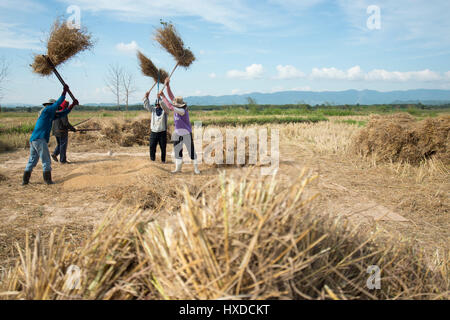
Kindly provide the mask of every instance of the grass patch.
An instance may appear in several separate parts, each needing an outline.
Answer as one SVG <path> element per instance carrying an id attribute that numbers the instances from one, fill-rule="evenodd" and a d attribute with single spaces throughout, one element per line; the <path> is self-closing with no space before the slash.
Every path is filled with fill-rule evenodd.
<path id="1" fill-rule="evenodd" d="M 345 119 L 347 120 L 340 120 L 335 122 L 339 123 L 343 123 L 352 125 L 356 125 L 360 127 L 362 127 L 366 125 L 367 123 L 367 121 L 361 120 Z"/>

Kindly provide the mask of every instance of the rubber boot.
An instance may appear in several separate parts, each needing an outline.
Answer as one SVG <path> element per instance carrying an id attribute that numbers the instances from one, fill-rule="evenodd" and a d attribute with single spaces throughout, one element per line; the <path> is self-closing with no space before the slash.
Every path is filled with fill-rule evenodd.
<path id="1" fill-rule="evenodd" d="M 23 186 L 28 184 L 31 176 L 31 171 L 24 171 L 23 175 L 23 179 L 22 184 Z"/>
<path id="2" fill-rule="evenodd" d="M 196 158 L 195 160 L 193 160 L 194 169 L 194 173 L 198 175 L 199 173 L 200 175 L 200 172 L 198 168 L 198 163 Z"/>
<path id="3" fill-rule="evenodd" d="M 175 159 L 175 162 L 176 166 L 175 170 L 172 171 L 172 173 L 176 173 L 181 172 L 182 166 L 182 159 Z"/>
<path id="4" fill-rule="evenodd" d="M 51 173 L 51 171 L 44 171 L 43 174 L 44 182 L 48 185 L 54 184 L 52 180 Z"/>

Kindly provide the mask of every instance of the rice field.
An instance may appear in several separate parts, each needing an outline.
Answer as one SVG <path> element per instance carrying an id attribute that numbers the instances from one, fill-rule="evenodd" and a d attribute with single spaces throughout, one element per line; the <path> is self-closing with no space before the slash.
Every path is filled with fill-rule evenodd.
<path id="1" fill-rule="evenodd" d="M 72 124 L 92 117 L 82 127 L 97 127 L 99 131 L 82 135 L 72 133 L 68 153 L 71 166 L 54 164 L 54 185 L 49 195 L 38 170 L 33 175 L 26 200 L 21 195 L 24 189 L 18 186 L 28 152 L 20 145 L 28 139 L 33 117 L 1 114 L 0 141 L 15 142 L 8 152 L 0 153 L 0 241 L 0 299 L 365 299 L 446 299 L 450 298 L 449 267 L 449 164 L 436 155 L 448 153 L 448 139 L 441 140 L 447 124 L 441 127 L 430 125 L 449 118 L 444 114 L 371 116 L 364 114 L 325 115 L 308 111 L 291 111 L 276 117 L 263 110 L 251 110 L 244 117 L 217 111 L 192 111 L 191 121 L 200 120 L 207 126 L 224 130 L 236 128 L 269 128 L 280 132 L 280 165 L 276 176 L 260 176 L 260 165 L 228 166 L 219 167 L 202 163 L 200 176 L 192 175 L 192 166 L 187 160 L 181 174 L 170 174 L 173 163 L 148 162 L 148 113 L 142 111 L 116 112 L 73 112 L 70 116 Z M 373 144 L 376 137 L 367 132 L 381 126 L 394 127 L 388 122 L 401 123 L 410 130 L 423 130 L 422 123 L 428 123 L 426 134 L 442 148 L 418 162 L 387 158 L 383 150 L 405 151 L 394 143 Z M 376 265 L 381 269 L 381 289 L 369 288 L 367 268 Z M 81 271 L 76 287 L 71 285 L 68 276 L 74 265 Z M 376 147 L 365 153 L 355 150 L 362 140 Z"/>

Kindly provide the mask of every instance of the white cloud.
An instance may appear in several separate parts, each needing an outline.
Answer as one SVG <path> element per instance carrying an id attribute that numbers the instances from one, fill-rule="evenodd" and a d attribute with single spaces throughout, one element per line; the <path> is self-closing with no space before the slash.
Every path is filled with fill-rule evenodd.
<path id="1" fill-rule="evenodd" d="M 313 68 L 312 71 L 311 76 L 312 78 L 323 79 L 337 79 L 341 80 L 346 78 L 347 74 L 343 71 L 332 67 L 330 68 Z"/>
<path id="2" fill-rule="evenodd" d="M 291 65 L 281 66 L 283 65 L 278 65 L 276 68 L 278 72 L 277 76 L 275 78 L 280 80 L 291 79 L 301 78 L 305 76 L 305 74 Z"/>
<path id="3" fill-rule="evenodd" d="M 382 69 L 375 69 L 367 73 L 364 73 L 359 66 L 355 66 L 345 71 L 333 67 L 329 68 L 313 68 L 311 74 L 311 78 L 316 79 L 343 80 L 354 80 L 377 81 L 398 81 L 402 82 L 407 81 L 434 81 L 441 80 L 442 76 L 438 73 L 427 69 L 419 71 L 409 71 L 405 72 L 395 71 L 389 71 Z"/>
<path id="4" fill-rule="evenodd" d="M 228 1 L 212 0 L 207 1 L 201 0 L 192 0 L 188 1 L 182 0 L 160 0 L 156 1 L 142 0 L 100 0 L 96 1 L 88 0 L 59 0 L 69 4 L 79 5 L 83 10 L 95 12 L 103 12 L 110 13 L 122 20 L 137 22 L 147 22 L 149 18 L 154 18 L 158 19 L 162 17 L 168 18 L 172 17 L 191 16 L 199 17 L 206 21 L 225 26 L 231 29 L 237 30 L 241 30 L 243 25 L 243 21 L 255 22 L 258 16 L 253 7 L 239 0 Z M 248 16 L 255 16 L 253 20 L 248 20 Z"/>
<path id="5" fill-rule="evenodd" d="M 214 79 L 217 77 L 216 73 L 210 73 L 209 76 L 209 78 Z"/>
<path id="6" fill-rule="evenodd" d="M 241 79 L 245 79 L 247 80 L 261 78 L 264 72 L 264 67 L 260 64 L 253 64 L 247 67 L 246 67 L 245 71 L 235 70 L 231 70 L 227 72 L 227 77 L 230 78 Z"/>
<path id="7" fill-rule="evenodd" d="M 123 53 L 131 54 L 135 54 L 139 47 L 136 41 L 135 42 L 134 40 L 127 44 L 122 42 L 117 44 L 116 47 L 117 50 Z"/>
<path id="8" fill-rule="evenodd" d="M 240 91 L 240 89 L 233 89 L 232 91 L 231 89 L 231 94 L 238 94 Z"/>
<path id="9" fill-rule="evenodd" d="M 450 79 L 450 71 L 449 71 L 445 73 L 445 77 L 449 79 Z"/>
<path id="10" fill-rule="evenodd" d="M 301 86 L 303 87 L 299 87 L 291 88 L 290 91 L 312 91 L 312 88 L 309 86 Z"/>
<path id="11" fill-rule="evenodd" d="M 38 38 L 43 36 L 38 34 L 33 31 L 22 29 L 18 24 L 14 24 L 4 23 L 0 22 L 0 47 L 4 48 L 25 49 L 39 50 L 43 50 L 43 49 Z"/>
<path id="12" fill-rule="evenodd" d="M 380 69 L 376 69 L 369 72 L 366 76 L 366 80 L 370 80 L 393 81 L 433 81 L 440 80 L 442 77 L 437 73 L 427 69 L 420 71 L 412 71 L 406 72 L 392 71 L 392 72 Z"/>

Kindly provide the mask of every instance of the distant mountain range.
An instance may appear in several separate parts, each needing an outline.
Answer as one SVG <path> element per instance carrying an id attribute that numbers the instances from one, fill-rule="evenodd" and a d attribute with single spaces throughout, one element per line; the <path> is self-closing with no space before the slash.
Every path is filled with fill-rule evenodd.
<path id="1" fill-rule="evenodd" d="M 419 89 L 414 90 L 383 92 L 371 90 L 324 91 L 320 92 L 304 91 L 289 91 L 270 93 L 253 93 L 241 95 L 209 96 L 187 97 L 186 102 L 191 105 L 219 105 L 242 104 L 248 103 L 248 98 L 252 98 L 259 104 L 290 104 L 303 103 L 311 105 L 331 103 L 333 105 L 352 104 L 350 105 L 361 104 L 367 105 L 378 104 L 409 103 L 439 104 L 450 103 L 450 90 L 437 90 Z"/>
<path id="2" fill-rule="evenodd" d="M 244 104 L 248 104 L 248 98 L 254 99 L 257 104 L 272 104 L 277 105 L 302 103 L 311 105 L 322 104 L 340 105 L 347 104 L 353 105 L 358 104 L 366 105 L 379 104 L 412 103 L 419 103 L 435 105 L 450 103 L 450 90 L 417 89 L 413 90 L 383 92 L 372 90 L 368 90 L 324 91 L 320 92 L 306 91 L 289 91 L 270 93 L 252 93 L 240 95 L 208 96 L 189 96 L 184 99 L 190 105 L 223 105 Z M 113 106 L 116 104 L 112 103 L 83 103 L 83 105 L 104 107 L 105 106 Z M 2 104 L 3 107 L 34 106 L 30 104 L 15 103 Z"/>

